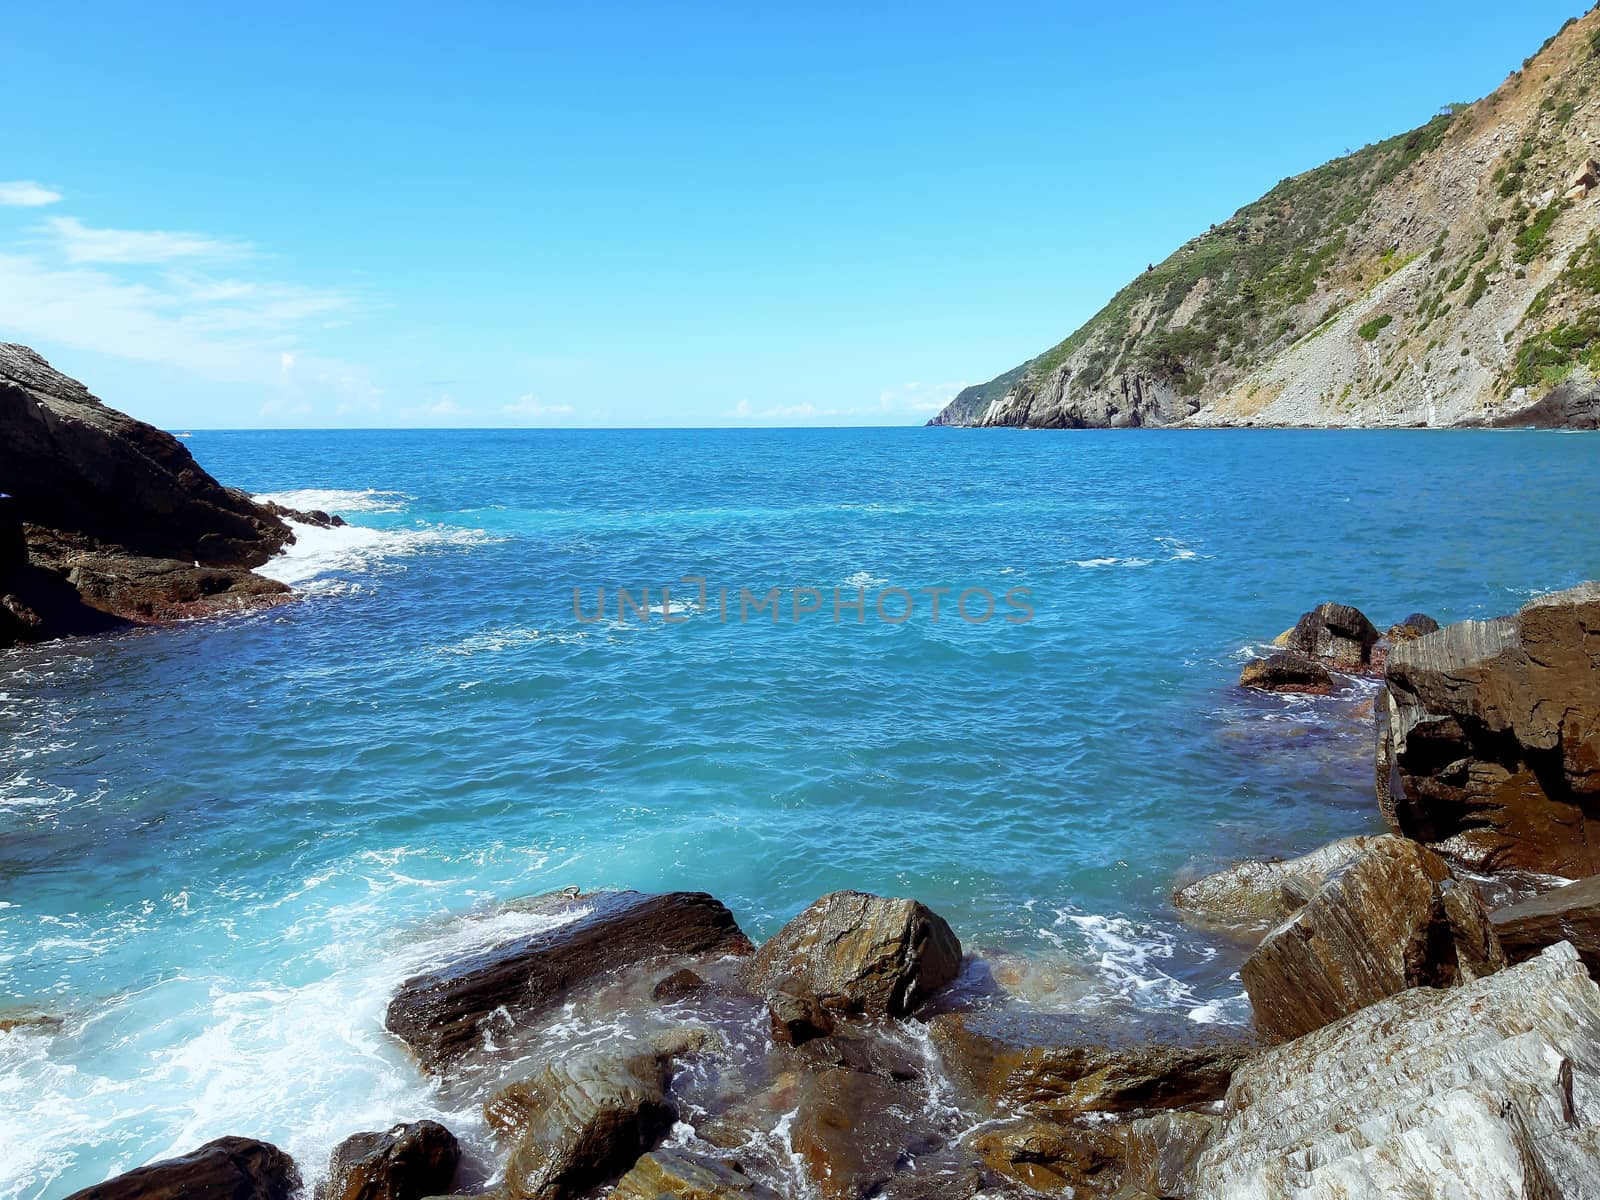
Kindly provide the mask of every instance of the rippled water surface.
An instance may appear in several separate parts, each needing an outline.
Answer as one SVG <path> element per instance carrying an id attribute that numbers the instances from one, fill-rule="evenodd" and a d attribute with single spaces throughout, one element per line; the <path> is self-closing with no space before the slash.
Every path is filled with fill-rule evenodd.
<path id="1" fill-rule="evenodd" d="M 843 886 L 920 897 L 946 916 L 969 947 L 1025 957 L 1011 981 L 1031 1003 L 1081 1003 L 1083 990 L 1210 1020 L 1242 1020 L 1235 952 L 1178 926 L 1166 901 L 1175 879 L 1242 855 L 1301 851 L 1335 836 L 1374 828 L 1366 690 L 1324 700 L 1252 698 L 1232 687 L 1243 658 L 1321 599 L 1356 603 L 1382 625 L 1418 608 L 1446 620 L 1508 612 L 1530 595 L 1600 575 L 1595 517 L 1600 438 L 1532 433 L 1027 433 L 890 430 L 781 432 L 199 433 L 190 447 L 224 481 L 347 516 L 348 530 L 312 531 L 270 570 L 305 590 L 302 601 L 254 616 L 0 654 L 0 1001 L 64 1015 L 61 1032 L 0 1034 L 0 1197 L 52 1197 L 227 1132 L 275 1139 L 314 1170 L 345 1133 L 434 1114 L 474 1139 L 478 1118 L 432 1093 L 380 1027 L 389 989 L 420 962 L 527 927 L 495 901 L 567 885 L 714 891 L 759 938 L 820 894 Z M 876 620 L 871 598 L 889 587 L 1027 588 L 1033 621 L 971 624 L 927 601 L 902 625 Z M 738 588 L 820 590 L 821 614 L 738 622 Z M 681 584 L 664 625 L 659 587 L 688 574 L 709 580 L 711 612 L 685 610 L 697 589 Z M 616 620 L 616 586 L 651 590 L 652 620 Z M 868 620 L 833 622 L 833 588 L 868 594 Z M 575 620 L 573 587 L 590 615 L 606 586 L 609 620 Z M 717 617 L 718 587 L 733 591 L 729 621 Z"/>

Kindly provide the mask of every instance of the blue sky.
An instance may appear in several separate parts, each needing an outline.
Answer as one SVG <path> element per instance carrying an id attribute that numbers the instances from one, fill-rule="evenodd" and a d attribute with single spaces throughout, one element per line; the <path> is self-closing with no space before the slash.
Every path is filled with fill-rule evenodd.
<path id="1" fill-rule="evenodd" d="M 1039 4 L 195 4 L 20 4 L 7 11 L 9 117 L 0 149 L 1 339 L 28 342 L 113 404 L 164 427 L 899 424 L 922 421 L 962 385 L 992 377 L 1064 337 L 1136 272 L 1289 175 L 1424 121 L 1443 104 L 1486 94 L 1582 5 L 1578 2 L 1387 3 L 1331 5 Z"/>

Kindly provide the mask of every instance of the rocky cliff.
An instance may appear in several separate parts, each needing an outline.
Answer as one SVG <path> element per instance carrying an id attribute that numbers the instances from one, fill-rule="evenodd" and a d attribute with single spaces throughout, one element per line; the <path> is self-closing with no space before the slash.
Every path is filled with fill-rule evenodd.
<path id="1" fill-rule="evenodd" d="M 288 588 L 253 572 L 294 538 L 283 517 L 211 478 L 178 439 L 106 406 L 81 383 L 57 372 L 39 355 L 23 345 L 0 344 L 0 545 L 0 646 L 259 605 L 286 597 Z"/>
<path id="2" fill-rule="evenodd" d="M 1600 429 L 1600 11 L 1571 21 L 1488 97 L 1471 106 L 1452 106 L 1420 127 L 1285 181 L 1139 276 L 1067 340 L 989 382 L 962 391 L 930 425 L 1072 427 L 1191 425 L 1381 426 L 1533 425 Z"/>

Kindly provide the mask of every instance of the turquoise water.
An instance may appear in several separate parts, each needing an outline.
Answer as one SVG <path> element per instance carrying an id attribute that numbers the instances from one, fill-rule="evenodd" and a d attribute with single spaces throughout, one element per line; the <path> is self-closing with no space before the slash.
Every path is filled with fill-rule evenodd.
<path id="1" fill-rule="evenodd" d="M 477 1118 L 434 1095 L 379 1027 L 389 988 L 419 963 L 520 927 L 495 901 L 570 884 L 714 891 L 760 937 L 821 893 L 845 886 L 920 897 L 945 915 L 970 949 L 1029 956 L 1015 984 L 1035 1004 L 1084 1003 L 1086 991 L 1216 1021 L 1244 1020 L 1234 950 L 1182 929 L 1166 902 L 1175 879 L 1243 855 L 1302 851 L 1334 836 L 1374 828 L 1367 689 L 1324 700 L 1249 697 L 1232 686 L 1243 658 L 1321 599 L 1356 603 L 1382 625 L 1418 608 L 1447 621 L 1514 610 L 1528 595 L 1600 576 L 1595 517 L 1600 438 L 1561 434 L 882 431 L 197 433 L 190 447 L 225 482 L 344 513 L 351 529 L 313 532 L 271 570 L 303 587 L 304 600 L 263 614 L 0 654 L 0 994 L 67 1016 L 61 1034 L 0 1034 L 0 1197 L 52 1197 L 226 1132 L 272 1138 L 314 1170 L 350 1131 L 434 1114 L 473 1140 Z M 923 597 L 902 625 L 877 620 L 871 597 L 889 588 L 1027 589 L 1032 621 L 970 624 Z M 674 589 L 675 624 L 616 619 L 615 587 L 658 590 L 688 574 L 709 580 L 711 612 L 684 611 L 694 586 Z M 824 594 L 821 614 L 737 621 L 737 591 L 803 586 Z M 832 621 L 833 588 L 867 589 L 869 619 Z M 575 619 L 574 586 L 588 615 L 607 586 L 609 621 Z M 717 587 L 735 595 L 729 621 L 718 619 Z"/>

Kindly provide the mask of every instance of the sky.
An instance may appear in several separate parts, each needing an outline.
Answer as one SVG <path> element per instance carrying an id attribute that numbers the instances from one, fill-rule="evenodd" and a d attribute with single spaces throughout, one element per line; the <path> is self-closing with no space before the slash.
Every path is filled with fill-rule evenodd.
<path id="1" fill-rule="evenodd" d="M 0 339 L 28 343 L 113 405 L 165 428 L 892 425 L 923 422 L 960 389 L 1016 365 L 1065 337 L 1136 273 L 1287 177 L 1491 91 L 1582 5 L 1579 0 L 1467 0 L 1327 5 L 1146 3 L 792 4 L 618 3 L 68 4 L 26 0 L 6 12 L 8 117 L 0 141 Z"/>

